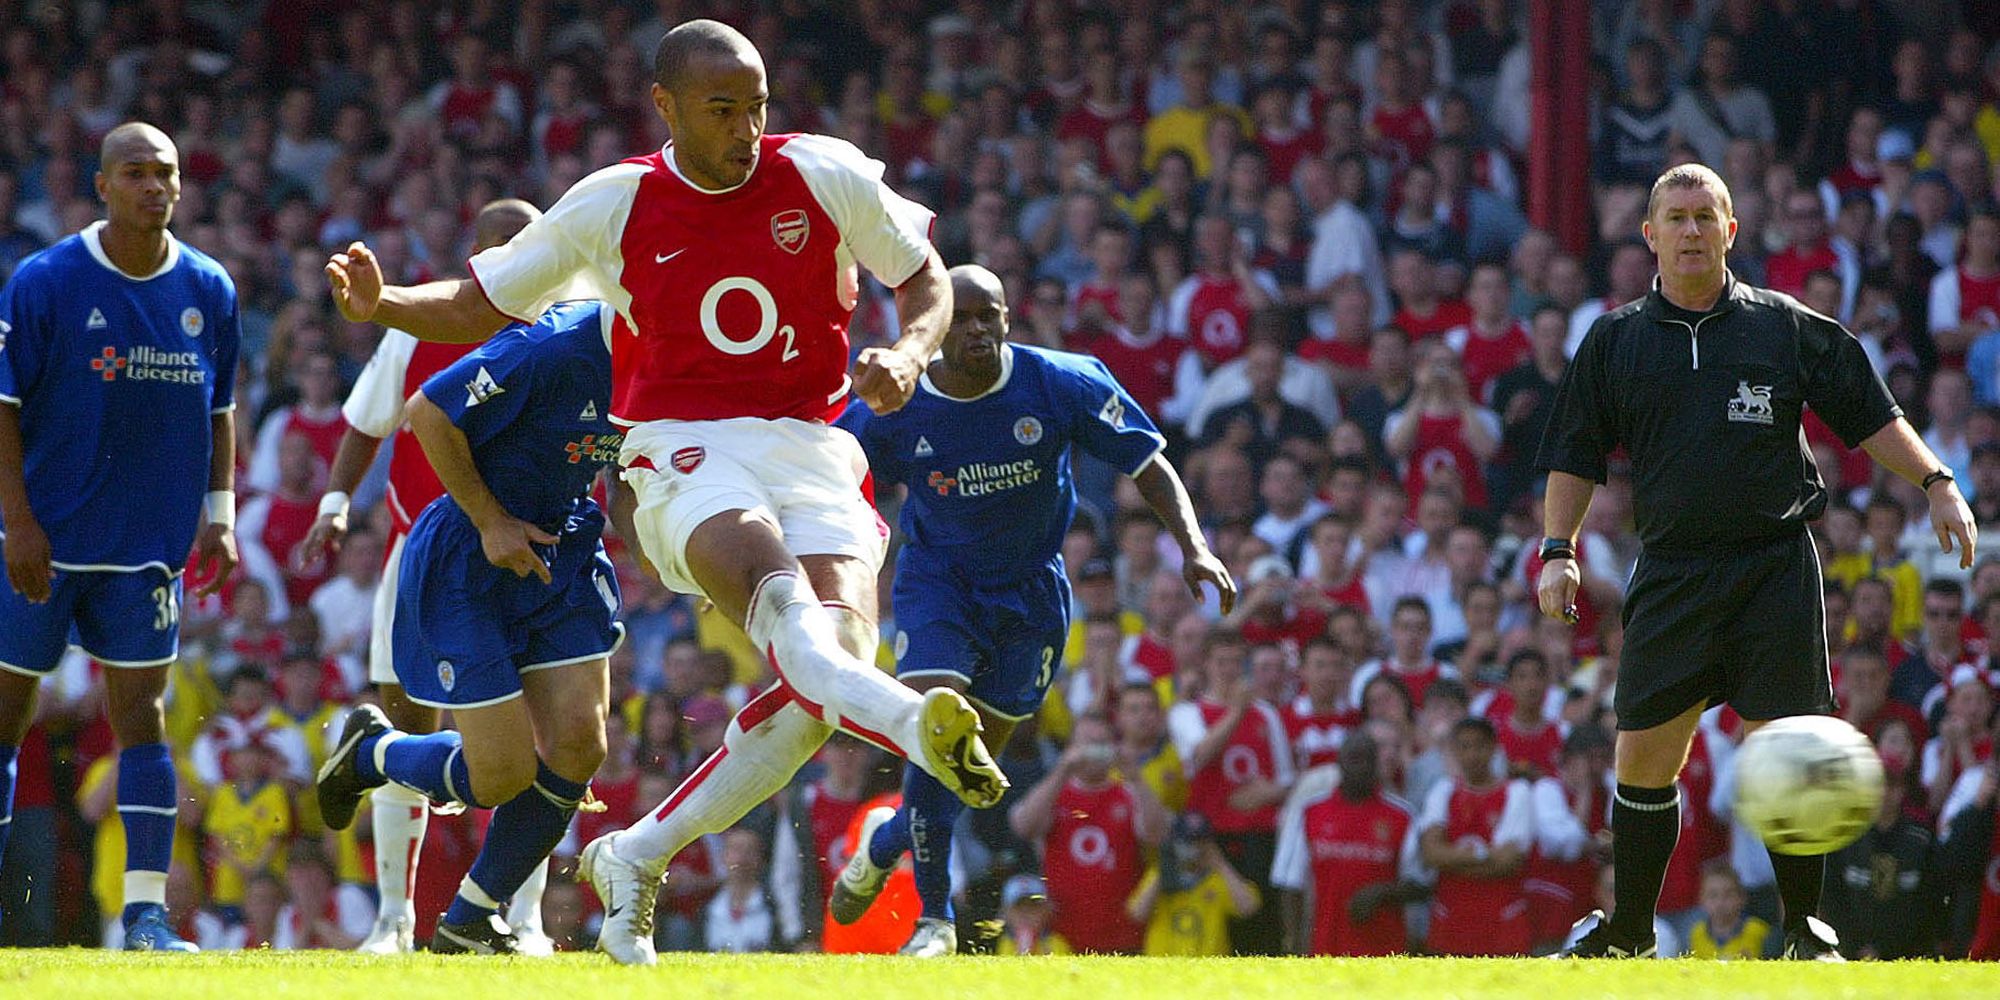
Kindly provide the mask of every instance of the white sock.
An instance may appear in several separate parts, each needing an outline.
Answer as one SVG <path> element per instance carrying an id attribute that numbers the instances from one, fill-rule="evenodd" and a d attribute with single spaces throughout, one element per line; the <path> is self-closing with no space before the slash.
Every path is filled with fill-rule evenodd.
<path id="1" fill-rule="evenodd" d="M 379 894 L 378 918 L 416 919 L 412 897 L 422 842 L 428 826 L 429 802 L 423 794 L 392 782 L 373 790 L 371 811 L 374 837 L 376 881 Z"/>
<path id="2" fill-rule="evenodd" d="M 755 806 L 780 791 L 832 733 L 832 729 L 805 712 L 781 686 L 773 686 L 747 705 L 726 729 L 724 745 L 662 803 L 612 839 L 611 846 L 620 859 L 649 868 L 662 868 L 676 853 L 703 835 L 723 832 Z M 747 715 L 754 725 L 746 731 L 740 727 Z"/>
<path id="3" fill-rule="evenodd" d="M 784 681 L 800 698 L 822 708 L 824 721 L 907 757 L 918 746 L 922 697 L 873 665 L 854 656 L 842 646 L 833 616 L 821 605 L 809 582 L 793 572 L 785 571 L 766 576 L 755 591 L 745 630 L 759 649 L 772 652 Z"/>
<path id="4" fill-rule="evenodd" d="M 507 920 L 511 928 L 518 934 L 544 935 L 542 912 L 542 898 L 547 885 L 550 862 L 546 857 L 531 873 L 512 897 L 507 912 Z"/>
<path id="5" fill-rule="evenodd" d="M 128 906 L 137 903 L 165 904 L 167 873 L 138 870 L 127 870 L 124 874 L 123 903 Z"/>

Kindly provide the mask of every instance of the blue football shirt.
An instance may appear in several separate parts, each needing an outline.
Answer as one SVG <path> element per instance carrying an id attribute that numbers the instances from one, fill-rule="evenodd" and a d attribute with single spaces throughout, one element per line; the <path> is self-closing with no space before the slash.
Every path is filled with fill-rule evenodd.
<path id="1" fill-rule="evenodd" d="M 1076 507 L 1069 455 L 1072 444 L 1128 474 L 1137 474 L 1165 445 L 1150 419 L 1097 358 L 1010 343 L 1003 348 L 1001 379 L 977 399 L 958 399 L 941 394 L 925 375 L 908 405 L 890 415 L 876 415 L 864 403 L 854 402 L 837 422 L 860 440 L 877 479 L 902 482 L 910 491 L 899 518 L 909 546 L 960 569 L 971 579 L 999 583 L 1018 579 L 1056 560 Z"/>
<path id="2" fill-rule="evenodd" d="M 608 343 L 612 311 L 595 301 L 557 303 L 531 325 L 513 324 L 424 383 L 421 391 L 465 434 L 478 471 L 498 502 L 513 516 L 556 533 L 592 485 L 598 470 L 616 459 L 624 436 L 610 421 L 611 370 Z"/>
<path id="3" fill-rule="evenodd" d="M 0 402 L 18 406 L 24 447 L 24 475 L 31 509 L 49 537 L 56 567 L 72 571 L 129 571 L 154 566 L 177 573 L 188 559 L 208 487 L 213 414 L 231 410 L 241 330 L 234 283 L 215 260 L 169 236 L 167 259 L 155 273 L 134 279 L 115 268 L 102 249 L 101 221 L 25 260 L 0 292 Z"/>

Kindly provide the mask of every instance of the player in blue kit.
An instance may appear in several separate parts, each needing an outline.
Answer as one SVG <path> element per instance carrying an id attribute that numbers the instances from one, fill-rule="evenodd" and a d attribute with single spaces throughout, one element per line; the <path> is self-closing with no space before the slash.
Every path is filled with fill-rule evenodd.
<path id="1" fill-rule="evenodd" d="M 167 232 L 180 192 L 177 149 L 165 133 L 141 122 L 113 128 L 103 140 L 95 186 L 107 218 L 25 260 L 0 293 L 0 497 L 8 587 L 0 589 L 0 851 L 5 851 L 13 803 L 17 748 L 33 719 L 39 680 L 55 668 L 67 645 L 76 645 L 104 665 L 108 718 L 120 745 L 115 799 L 128 841 L 122 920 L 128 950 L 196 951 L 170 929 L 164 904 L 177 801 L 175 771 L 163 735 L 162 695 L 178 649 L 181 573 L 193 547 L 206 580 L 197 593 L 214 593 L 235 566 L 233 382 L 240 336 L 235 288 L 220 265 Z"/>
<path id="2" fill-rule="evenodd" d="M 416 519 L 406 543 L 392 636 L 396 675 L 412 703 L 453 711 L 458 730 L 417 736 L 394 730 L 379 709 L 365 705 L 349 712 L 336 748 L 317 777 L 322 816 L 334 830 L 349 826 L 363 791 L 392 781 L 442 801 L 495 809 L 484 844 L 432 940 L 432 952 L 517 953 L 519 942 L 496 912 L 560 841 L 605 752 L 605 716 L 609 690 L 608 656 L 622 638 L 616 575 L 600 541 L 605 515 L 588 495 L 599 470 L 616 459 L 623 435 L 609 421 L 611 310 L 594 301 L 556 304 L 533 325 L 514 325 L 425 382 L 409 404 L 409 423 L 447 491 Z"/>
<path id="3" fill-rule="evenodd" d="M 1234 604 L 1235 584 L 1203 540 L 1186 489 L 1161 453 L 1165 442 L 1141 409 L 1095 357 L 1008 344 L 1008 313 L 1000 280 L 984 267 L 969 265 L 951 269 L 955 305 L 946 339 L 907 406 L 886 416 L 854 405 L 837 421 L 860 440 L 877 480 L 901 482 L 909 489 L 900 517 L 904 537 L 893 585 L 898 675 L 915 688 L 949 686 L 964 693 L 980 713 L 990 747 L 1004 747 L 1018 722 L 1039 710 L 1067 635 L 1070 593 L 1060 549 L 1077 505 L 1068 455 L 1074 445 L 1129 475 L 1183 552 L 1183 575 L 1198 597 L 1203 581 L 1217 588 L 1225 612 Z M 901 810 L 877 809 L 863 821 L 862 843 L 836 883 L 831 902 L 833 919 L 850 924 L 866 912 L 901 852 L 911 850 L 924 910 L 904 955 L 935 956 L 956 952 L 948 869 L 951 831 L 963 805 L 935 779 L 915 769 L 907 771 Z"/>

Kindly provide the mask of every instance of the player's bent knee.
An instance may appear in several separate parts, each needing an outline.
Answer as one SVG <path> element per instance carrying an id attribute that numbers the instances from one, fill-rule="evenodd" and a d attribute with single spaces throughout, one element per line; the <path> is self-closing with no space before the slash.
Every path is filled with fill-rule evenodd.
<path id="1" fill-rule="evenodd" d="M 547 765 L 555 772 L 571 780 L 586 781 L 593 776 L 607 754 L 607 746 L 603 716 L 586 717 L 580 714 L 551 739 L 545 753 Z"/>

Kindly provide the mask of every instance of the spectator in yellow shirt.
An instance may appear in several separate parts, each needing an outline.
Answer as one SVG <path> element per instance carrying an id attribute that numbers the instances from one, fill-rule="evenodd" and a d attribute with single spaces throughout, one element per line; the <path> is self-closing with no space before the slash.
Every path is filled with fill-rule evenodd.
<path id="1" fill-rule="evenodd" d="M 283 875 L 285 846 L 294 827 L 289 794 L 278 777 L 284 770 L 283 758 L 276 751 L 257 741 L 228 749 L 224 760 L 226 784 L 216 790 L 202 828 L 207 835 L 207 852 L 211 874 L 210 903 L 228 914 L 241 908 L 247 883 L 258 874 Z"/>
<path id="2" fill-rule="evenodd" d="M 1197 178 L 1208 178 L 1216 165 L 1208 143 L 1210 123 L 1219 116 L 1237 123 L 1239 136 L 1251 133 L 1255 125 L 1241 108 L 1216 101 L 1213 96 L 1214 69 L 1209 52 L 1184 47 L 1177 57 L 1177 75 L 1183 94 L 1181 102 L 1153 116 L 1145 127 L 1145 164 L 1149 170 L 1156 168 L 1160 159 L 1168 150 L 1179 149 L 1189 157 Z"/>
<path id="3" fill-rule="evenodd" d="M 1073 951 L 1066 939 L 1050 930 L 1053 911 L 1046 894 L 1046 883 L 1039 876 L 1022 874 L 1011 877 L 1003 887 L 1001 913 L 1003 928 L 995 953 L 1003 956 L 1026 955 L 1071 955 Z"/>
<path id="4" fill-rule="evenodd" d="M 1126 906 L 1128 915 L 1147 924 L 1144 953 L 1150 956 L 1218 956 L 1232 953 L 1228 922 L 1255 914 L 1263 903 L 1257 887 L 1234 870 L 1221 852 L 1205 819 L 1189 812 L 1176 818 L 1173 836 L 1163 848 L 1160 863 L 1149 869 Z"/>
<path id="5" fill-rule="evenodd" d="M 1709 862 L 1703 871 L 1700 899 L 1703 915 L 1690 932 L 1689 957 L 1700 959 L 1735 960 L 1763 959 L 1771 925 L 1757 917 L 1745 914 L 1747 895 L 1739 876 L 1725 858 Z"/>

